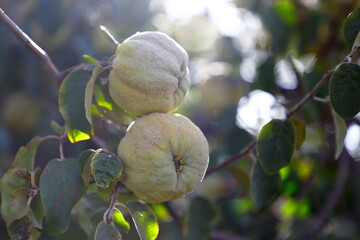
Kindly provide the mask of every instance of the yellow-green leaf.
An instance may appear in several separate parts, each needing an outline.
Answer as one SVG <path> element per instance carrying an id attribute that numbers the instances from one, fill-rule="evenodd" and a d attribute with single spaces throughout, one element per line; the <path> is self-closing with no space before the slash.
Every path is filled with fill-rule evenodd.
<path id="1" fill-rule="evenodd" d="M 100 66 L 97 66 L 93 71 L 91 77 L 86 86 L 85 91 L 84 101 L 85 111 L 86 118 L 91 125 L 92 125 L 92 114 L 91 116 L 92 110 L 92 103 L 94 91 L 94 85 L 96 80 L 99 76 L 104 70 L 104 67 Z"/>
<path id="2" fill-rule="evenodd" d="M 145 204 L 135 201 L 131 201 L 126 203 L 126 207 L 130 214 L 134 222 L 137 231 L 139 235 L 142 240 L 154 240 L 157 238 L 159 231 L 159 227 L 156 216 L 152 209 L 148 206 Z"/>

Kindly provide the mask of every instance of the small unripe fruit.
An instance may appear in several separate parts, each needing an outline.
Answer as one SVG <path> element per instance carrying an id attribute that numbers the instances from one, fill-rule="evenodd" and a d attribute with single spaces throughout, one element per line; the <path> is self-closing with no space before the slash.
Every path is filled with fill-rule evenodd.
<path id="1" fill-rule="evenodd" d="M 209 154 L 209 150 L 206 138 L 198 127 L 190 120 L 186 117 L 178 114 L 153 113 L 136 120 L 129 128 L 125 136 L 121 141 L 118 147 L 118 154 L 122 160 L 125 177 L 122 181 L 126 187 L 132 191 L 138 198 L 151 203 L 158 202 L 162 202 L 178 198 L 192 191 L 202 181 L 208 165 Z"/>
<path id="2" fill-rule="evenodd" d="M 119 45 L 116 51 L 116 56 L 112 64 L 113 68 L 110 73 L 109 78 L 109 92 L 114 101 L 128 112 L 137 115 L 143 115 L 155 112 L 169 113 L 177 109 L 182 102 L 189 89 L 190 85 L 188 66 L 188 56 L 185 50 L 171 38 L 165 34 L 158 32 L 141 32 L 132 36 Z"/>

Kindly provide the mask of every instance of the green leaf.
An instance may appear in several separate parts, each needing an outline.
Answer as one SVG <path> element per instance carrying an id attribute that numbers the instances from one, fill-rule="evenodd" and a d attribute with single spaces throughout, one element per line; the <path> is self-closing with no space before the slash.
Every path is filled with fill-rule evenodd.
<path id="1" fill-rule="evenodd" d="M 65 232 L 69 228 L 71 210 L 76 203 L 85 193 L 86 189 L 84 186 L 80 173 L 80 167 L 76 158 L 67 158 L 62 160 L 58 159 L 54 159 L 49 162 L 43 172 L 40 178 L 40 192 L 41 200 L 45 210 L 46 216 L 46 226 L 47 232 L 51 235 L 59 235 Z"/>
<path id="2" fill-rule="evenodd" d="M 85 91 L 84 101 L 85 111 L 86 118 L 91 125 L 92 125 L 92 103 L 94 91 L 94 85 L 96 80 L 99 76 L 104 70 L 104 67 L 100 66 L 97 66 L 93 71 L 91 77 L 86 86 Z"/>
<path id="3" fill-rule="evenodd" d="M 61 85 L 59 91 L 59 109 L 64 119 L 66 124 L 66 128 L 69 140 L 73 143 L 76 142 L 90 139 L 93 134 L 93 129 L 91 125 L 88 121 L 86 117 L 84 101 L 85 97 L 85 89 L 88 82 L 91 76 L 90 70 L 76 69 L 69 74 L 64 80 Z"/>
<path id="4" fill-rule="evenodd" d="M 27 194 L 28 196 L 29 190 L 30 189 L 22 188 L 18 188 L 14 190 L 12 194 L 12 199 L 11 210 L 14 215 L 15 218 L 18 219 L 22 218 L 22 217 L 26 216 Z"/>
<path id="5" fill-rule="evenodd" d="M 188 232 L 186 239 L 189 240 L 206 240 L 210 238 L 211 232 L 213 228 L 213 224 L 216 214 L 215 209 L 211 202 L 207 199 L 202 197 L 198 197 L 193 199 L 190 206 L 189 211 L 189 218 L 187 226 Z"/>
<path id="6" fill-rule="evenodd" d="M 78 215 L 78 220 L 79 224 L 84 231 L 87 235 L 89 239 L 93 239 L 97 224 L 102 220 L 102 216 L 101 214 L 101 219 L 97 221 L 93 224 L 92 219 L 93 215 L 100 209 L 104 209 L 102 213 L 106 210 L 107 203 L 100 197 L 97 193 L 93 192 L 81 198 L 80 200 L 76 205 L 74 209 Z"/>
<path id="7" fill-rule="evenodd" d="M 293 124 L 295 128 L 296 134 L 296 142 L 295 147 L 298 151 L 300 149 L 302 145 L 305 140 L 306 136 L 306 126 L 305 122 L 294 119 L 291 119 L 291 121 Z"/>
<path id="8" fill-rule="evenodd" d="M 122 232 L 128 233 L 130 229 L 130 225 L 128 221 L 124 218 L 123 214 L 116 208 L 114 208 L 114 218 L 115 226 Z"/>
<path id="9" fill-rule="evenodd" d="M 293 155 L 296 141 L 295 129 L 292 123 L 288 120 L 281 120 L 275 119 L 266 124 L 261 130 L 258 137 L 257 148 L 258 155 L 259 161 L 262 166 L 267 173 L 272 174 L 276 173 L 283 167 L 287 166 L 290 162 Z"/>
<path id="10" fill-rule="evenodd" d="M 12 165 L 14 167 L 19 167 L 24 168 L 30 171 L 34 170 L 34 161 L 35 155 L 39 145 L 41 142 L 41 137 L 37 136 L 35 136 L 24 146 L 20 147 L 20 148 L 16 154 L 14 161 Z"/>
<path id="11" fill-rule="evenodd" d="M 104 188 L 97 186 L 97 192 L 100 196 L 102 198 L 107 201 L 109 200 L 109 196 L 113 191 L 115 187 L 116 183 L 115 181 L 111 182 L 110 182 L 109 186 L 105 188 Z"/>
<path id="12" fill-rule="evenodd" d="M 292 1 L 288 0 L 277 0 L 275 6 L 274 6 L 277 13 L 283 21 L 289 25 L 294 25 L 297 21 L 296 7 L 294 3 Z"/>
<path id="13" fill-rule="evenodd" d="M 45 217 L 45 212 L 43 207 L 41 201 L 40 195 L 38 194 L 32 199 L 29 211 L 29 219 L 32 227 L 39 229 L 42 229 L 42 222 L 44 215 Z"/>
<path id="14" fill-rule="evenodd" d="M 120 177 L 122 173 L 122 164 L 120 158 L 116 156 L 110 155 L 106 153 L 97 153 L 92 157 L 91 162 L 91 172 L 93 175 L 95 179 L 97 186 L 104 188 L 105 188 L 109 187 L 110 183 L 120 178 Z"/>
<path id="15" fill-rule="evenodd" d="M 343 63 L 337 68 L 331 78 L 329 86 L 330 99 L 334 109 L 342 118 L 347 119 L 354 117 L 360 110 L 360 66 L 356 64 L 352 63 Z"/>
<path id="16" fill-rule="evenodd" d="M 360 29 L 360 8 L 358 8 L 349 14 L 345 22 L 344 27 L 344 34 L 345 42 L 349 50 L 351 50 L 353 46 L 354 41 L 356 38 Z"/>
<path id="17" fill-rule="evenodd" d="M 84 181 L 85 186 L 87 186 L 89 185 L 90 177 L 90 166 L 91 158 L 96 152 L 96 151 L 92 149 L 88 149 L 81 152 L 81 153 L 78 158 L 80 166 L 80 172 L 82 173 L 82 177 Z"/>
<path id="18" fill-rule="evenodd" d="M 86 55 L 86 54 L 82 56 L 83 58 L 84 63 L 90 65 L 100 65 L 100 63 L 94 58 L 89 55 Z"/>
<path id="19" fill-rule="evenodd" d="M 117 229 L 119 231 L 127 234 L 129 232 L 130 228 L 130 223 L 126 220 L 121 212 L 116 208 L 115 207 L 113 212 L 114 216 L 114 225 Z M 92 229 L 93 227 L 95 232 L 95 227 L 103 220 L 103 216 L 105 212 L 107 209 L 107 207 L 103 207 L 98 209 L 91 215 L 90 220 Z"/>
<path id="20" fill-rule="evenodd" d="M 131 201 L 126 203 L 126 207 L 130 214 L 134 222 L 137 231 L 139 235 L 142 240 L 153 240 L 157 238 L 159 232 L 159 228 L 156 216 L 152 209 L 148 206 L 139 202 L 135 201 Z"/>
<path id="21" fill-rule="evenodd" d="M 332 114 L 334 123 L 336 140 L 336 146 L 335 159 L 339 159 L 338 158 L 342 152 L 342 151 L 344 147 L 344 141 L 346 136 L 347 130 L 347 126 L 345 120 L 342 118 L 332 109 Z"/>
<path id="22" fill-rule="evenodd" d="M 6 172 L 1 180 L 0 184 L 1 196 L 1 213 L 2 217 L 6 223 L 7 226 L 13 221 L 17 219 L 20 213 L 14 211 L 14 209 L 18 209 L 13 205 L 17 205 L 12 201 L 14 191 L 15 193 L 18 188 L 24 189 L 22 188 L 30 189 L 30 175 L 27 169 L 21 168 L 11 168 Z"/>
<path id="23" fill-rule="evenodd" d="M 107 209 L 107 208 L 108 207 L 104 206 L 97 209 L 95 210 L 97 211 L 92 211 L 92 215 L 91 213 L 89 220 L 90 226 L 90 230 L 94 232 L 92 233 L 95 234 L 96 229 L 98 225 L 102 220 L 103 222 L 104 217 L 105 216 L 103 216 Z"/>
<path id="24" fill-rule="evenodd" d="M 253 199 L 256 209 L 259 209 L 264 206 L 274 201 L 279 194 L 280 190 L 281 183 L 280 174 L 268 175 L 263 169 L 259 161 L 256 161 L 255 165 L 252 172 L 251 181 L 251 195 Z"/>
<path id="25" fill-rule="evenodd" d="M 121 234 L 120 233 L 113 224 L 108 224 L 103 221 L 101 221 L 98 225 L 96 229 L 95 236 L 94 240 L 121 240 L 122 238 Z"/>

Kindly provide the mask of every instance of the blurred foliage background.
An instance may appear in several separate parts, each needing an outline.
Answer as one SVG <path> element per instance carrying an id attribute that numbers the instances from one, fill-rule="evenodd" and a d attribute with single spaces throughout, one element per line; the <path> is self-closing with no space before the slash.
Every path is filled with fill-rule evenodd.
<path id="1" fill-rule="evenodd" d="M 326 71 L 331 69 L 348 54 L 342 34 L 342 25 L 348 14 L 360 5 L 360 1 L 346 0 L 151 0 L 67 0 L 59 1 L 37 0 L 0 0 L 0 7 L 37 43 L 48 53 L 58 68 L 62 70 L 81 63 L 84 53 L 105 61 L 113 55 L 116 47 L 104 34 L 98 26 L 103 25 L 110 29 L 120 41 L 139 31 L 159 30 L 168 34 L 178 41 L 189 53 L 192 87 L 186 101 L 178 111 L 193 120 L 205 133 L 211 148 L 210 167 L 235 154 L 252 139 L 256 137 L 263 125 L 273 118 L 280 118 L 315 85 Z M 191 199 L 195 196 L 207 197 L 216 207 L 211 239 L 302 239 L 301 234 L 312 226 L 315 219 L 320 219 L 337 178 L 340 162 L 335 160 L 335 130 L 331 111 L 327 104 L 319 101 L 310 101 L 295 115 L 295 119 L 306 124 L 306 136 L 304 144 L 295 154 L 292 164 L 281 172 L 282 183 L 280 195 L 273 204 L 259 210 L 255 209 L 249 191 L 249 182 L 253 159 L 248 156 L 205 178 L 204 182 L 188 197 L 171 202 L 172 207 L 181 215 L 187 216 Z M 57 87 L 38 61 L 4 26 L 0 25 L 0 177 L 9 168 L 18 148 L 28 142 L 32 136 L 53 134 L 50 125 L 51 119 L 63 124 L 57 105 Z M 319 239 L 360 239 L 360 186 L 357 182 L 360 166 L 356 159 L 360 159 L 360 117 L 348 121 L 348 135 L 345 140 L 346 156 L 352 159 L 345 180 L 345 187 L 340 192 L 341 196 L 322 229 L 314 235 Z M 160 220 L 160 239 L 181 239 L 177 223 L 162 203 L 153 206 Z M 113 152 L 122 135 L 110 125 L 102 121 L 97 121 L 96 136 L 105 142 Z M 56 144 L 51 142 L 43 143 L 36 157 L 37 165 L 43 166 L 51 159 L 59 156 Z M 76 156 L 86 148 L 98 148 L 91 140 L 74 144 L 66 143 L 65 156 Z M 7 239 L 5 224 L 0 220 L 0 239 Z M 320 98 L 326 98 L 328 91 L 325 85 L 316 95 Z M 131 233 L 124 239 L 137 239 Z M 77 233 L 77 239 L 84 235 Z"/>

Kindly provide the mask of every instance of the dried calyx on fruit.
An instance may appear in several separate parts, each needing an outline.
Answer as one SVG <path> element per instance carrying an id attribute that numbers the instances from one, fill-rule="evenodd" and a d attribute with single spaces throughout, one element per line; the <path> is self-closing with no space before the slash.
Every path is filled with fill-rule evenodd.
<path id="1" fill-rule="evenodd" d="M 169 113 L 177 109 L 182 102 L 189 89 L 190 85 L 188 66 L 188 56 L 185 50 L 171 38 L 164 33 L 156 32 L 140 32 L 130 37 L 118 46 L 116 52 L 116 56 L 112 64 L 113 68 L 109 76 L 109 92 L 114 101 L 128 112 L 137 115 L 143 115 L 155 112 Z"/>
<path id="2" fill-rule="evenodd" d="M 122 181 L 126 187 L 132 191 L 139 198 L 148 202 L 162 202 L 178 198 L 192 191 L 202 180 L 204 176 L 208 165 L 209 157 L 209 150 L 207 140 L 199 128 L 190 120 L 187 117 L 177 114 L 154 113 L 135 120 L 130 126 L 125 136 L 121 141 L 118 147 L 118 154 L 121 158 L 123 164 L 125 177 Z"/>

